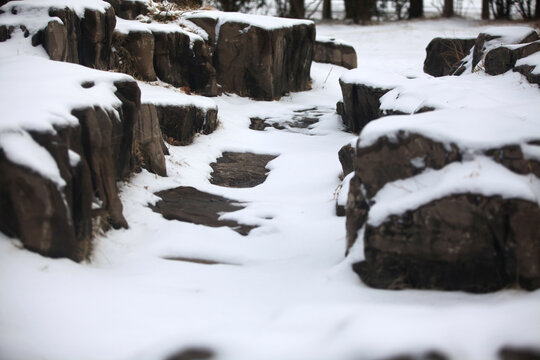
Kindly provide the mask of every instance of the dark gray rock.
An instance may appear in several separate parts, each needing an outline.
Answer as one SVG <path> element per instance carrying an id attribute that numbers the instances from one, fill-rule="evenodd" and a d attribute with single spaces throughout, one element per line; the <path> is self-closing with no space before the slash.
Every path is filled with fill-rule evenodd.
<path id="1" fill-rule="evenodd" d="M 213 194 L 202 192 L 192 187 L 178 187 L 178 188 L 162 191 L 155 194 L 163 199 L 159 201 L 154 205 L 148 205 L 152 210 L 161 214 L 168 220 L 176 220 L 213 227 L 222 227 L 226 226 L 231 228 L 242 235 L 248 235 L 251 230 L 257 226 L 241 224 L 232 220 L 220 220 L 219 217 L 224 213 L 237 211 L 245 207 L 237 201 L 229 199 Z"/>
<path id="2" fill-rule="evenodd" d="M 503 348 L 499 351 L 499 359 L 504 360 L 540 360 L 540 349 L 538 348 L 512 347 L 508 346 Z"/>
<path id="3" fill-rule="evenodd" d="M 338 153 L 339 160 L 342 166 L 343 173 L 343 177 L 347 176 L 350 173 L 354 171 L 354 167 L 355 149 L 351 144 L 347 144 L 342 147 Z"/>
<path id="4" fill-rule="evenodd" d="M 162 176 L 167 176 L 165 159 L 163 138 L 159 122 L 159 119 L 156 108 L 153 104 L 142 104 L 139 111 L 138 119 L 134 127 L 135 138 L 134 145 L 135 147 L 134 152 L 140 165 L 149 171 Z"/>
<path id="5" fill-rule="evenodd" d="M 494 291 L 507 287 L 520 287 L 530 290 L 540 287 L 540 209 L 537 204 L 519 199 L 507 199 L 470 194 L 463 194 L 444 197 L 398 216 L 393 216 L 379 226 L 366 225 L 364 239 L 366 260 L 352 266 L 368 286 L 387 289 L 419 288 L 424 289 L 457 290 L 479 293 Z"/>
<path id="6" fill-rule="evenodd" d="M 177 87 L 187 86 L 193 91 L 208 96 L 217 96 L 216 71 L 213 65 L 210 50 L 204 41 L 198 40 L 192 44 L 189 35 L 180 31 L 178 32 L 154 32 L 155 43 L 154 56 L 154 66 L 156 74 L 160 79 Z"/>
<path id="7" fill-rule="evenodd" d="M 214 45 L 214 63 L 217 74 L 217 80 L 225 92 L 232 92 L 242 96 L 265 100 L 274 100 L 291 91 L 302 91 L 310 88 L 310 73 L 315 37 L 315 28 L 314 24 L 299 23 L 290 27 L 270 30 L 246 23 L 227 21 L 220 26 L 220 32 L 216 42 L 215 28 L 217 24 L 217 20 L 194 15 L 186 17 L 191 21 L 205 30 L 209 35 L 209 43 Z"/>
<path id="8" fill-rule="evenodd" d="M 536 41 L 522 46 L 509 48 L 504 46 L 498 47 L 490 51 L 485 55 L 484 64 L 485 72 L 491 75 L 497 75 L 502 74 L 514 68 L 517 61 L 518 60 L 540 51 L 540 41 Z"/>
<path id="9" fill-rule="evenodd" d="M 104 0 L 111 4 L 114 9 L 117 16 L 124 19 L 131 20 L 136 19 L 140 15 L 147 15 L 149 11 L 146 2 L 142 1 L 116 0 Z"/>
<path id="10" fill-rule="evenodd" d="M 174 145 L 186 145 L 190 144 L 197 133 L 209 134 L 215 130 L 217 126 L 217 108 L 204 108 L 191 105 L 155 105 L 162 133 L 167 137 L 168 141 Z"/>
<path id="11" fill-rule="evenodd" d="M 361 84 L 346 83 L 340 80 L 340 85 L 342 90 L 343 100 L 343 105 L 341 111 L 342 120 L 347 130 L 354 133 L 360 133 L 364 126 L 371 121 L 378 118 L 383 114 L 380 108 L 380 103 L 379 99 L 391 89 L 384 89 L 376 88 Z"/>
<path id="12" fill-rule="evenodd" d="M 109 69 L 112 51 L 112 38 L 116 20 L 113 8 L 109 7 L 105 13 L 89 9 L 85 10 L 84 17 L 80 18 L 69 8 L 60 9 L 54 8 L 49 8 L 49 16 L 61 18 L 62 24 L 54 20 L 49 22 L 45 29 L 38 32 L 33 39 L 33 45 L 42 45 L 52 60 L 63 61 L 80 64 L 88 67 L 105 70 Z"/>
<path id="13" fill-rule="evenodd" d="M 324 63 L 328 63 L 344 67 L 348 69 L 352 69 L 357 67 L 357 54 L 352 46 L 333 41 L 334 39 L 329 40 L 319 41 L 315 41 L 314 56 L 313 61 Z"/>
<path id="14" fill-rule="evenodd" d="M 127 34 L 123 34 L 118 32 L 114 32 L 113 40 L 113 44 L 115 51 L 112 61 L 112 68 L 118 71 L 128 74 L 145 81 L 155 81 L 157 78 L 154 68 L 154 50 L 155 44 L 153 34 L 149 32 L 137 31 L 132 31 Z"/>
<path id="15" fill-rule="evenodd" d="M 253 187 L 263 183 L 266 179 L 268 171 L 266 167 L 269 162 L 278 156 L 272 155 L 265 155 L 249 153 L 244 153 L 224 152 L 220 158 L 214 163 L 210 164 L 213 170 L 210 181 L 212 184 L 229 187 L 240 188 Z"/>
<path id="16" fill-rule="evenodd" d="M 443 38 L 437 38 L 433 39 L 428 45 L 426 49 L 426 56 L 423 69 L 425 73 L 437 77 L 450 75 L 455 71 L 457 63 L 469 54 L 471 48 L 474 46 L 476 39 L 465 39 Z"/>

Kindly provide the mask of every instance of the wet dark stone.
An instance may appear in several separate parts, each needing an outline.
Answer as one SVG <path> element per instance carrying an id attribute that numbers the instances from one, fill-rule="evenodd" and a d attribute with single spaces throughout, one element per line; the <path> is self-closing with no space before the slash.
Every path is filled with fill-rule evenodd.
<path id="1" fill-rule="evenodd" d="M 272 155 L 265 155 L 249 153 L 224 152 L 221 157 L 217 159 L 217 162 L 210 164 L 213 170 L 212 174 L 211 183 L 216 185 L 237 188 L 242 188 L 253 187 L 263 183 L 266 179 L 267 175 L 267 171 L 266 167 L 269 162 L 278 156 Z"/>
<path id="2" fill-rule="evenodd" d="M 233 200 L 216 195 L 200 191 L 192 187 L 178 187 L 178 188 L 162 191 L 155 194 L 163 199 L 159 201 L 154 205 L 148 205 L 152 210 L 163 215 L 167 220 L 176 220 L 213 227 L 221 227 L 226 226 L 243 235 L 248 235 L 248 233 L 257 226 L 241 224 L 233 220 L 220 220 L 219 217 L 224 213 L 237 211 L 245 207 L 237 201 Z"/>
<path id="3" fill-rule="evenodd" d="M 173 261 L 186 262 L 198 264 L 203 265 L 229 265 L 238 266 L 239 264 L 217 261 L 206 259 L 195 258 L 181 257 L 163 257 L 163 259 Z"/>
<path id="4" fill-rule="evenodd" d="M 430 351 L 428 352 L 423 354 L 415 355 L 409 355 L 411 354 L 403 355 L 399 355 L 387 358 L 382 359 L 385 360 L 447 360 L 448 358 L 443 354 L 437 351 Z"/>

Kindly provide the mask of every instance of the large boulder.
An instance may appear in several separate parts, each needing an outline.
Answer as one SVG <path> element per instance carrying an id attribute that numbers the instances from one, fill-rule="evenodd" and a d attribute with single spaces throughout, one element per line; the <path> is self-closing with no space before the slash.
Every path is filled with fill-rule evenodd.
<path id="1" fill-rule="evenodd" d="M 352 69 L 357 67 L 357 55 L 352 45 L 347 44 L 334 38 L 321 37 L 317 37 L 315 44 L 313 61 L 324 63 L 328 63 L 344 67 L 348 69 Z"/>
<path id="2" fill-rule="evenodd" d="M 525 58 L 535 53 L 540 52 L 540 41 L 532 42 L 525 45 L 521 45 L 509 47 L 510 46 L 500 46 L 486 53 L 484 61 L 484 68 L 486 73 L 490 75 L 497 75 L 502 74 L 514 68 L 518 60 Z"/>
<path id="3" fill-rule="evenodd" d="M 115 50 L 113 60 L 112 68 L 118 71 L 129 74 L 142 80 L 149 81 L 155 81 L 157 78 L 154 66 L 154 53 L 155 43 L 153 34 L 149 31 L 136 31 L 124 33 L 115 30 L 113 38 L 113 45 Z"/>
<path id="4" fill-rule="evenodd" d="M 433 39 L 426 48 L 426 57 L 424 62 L 423 71 L 428 74 L 437 77 L 451 75 L 456 69 L 456 65 L 461 60 L 466 57 L 472 47 L 474 46 L 476 39 L 438 38 Z"/>
<path id="5" fill-rule="evenodd" d="M 0 85 L 9 88 L 8 96 L 1 99 L 7 106 L 23 96 L 33 102 L 30 106 L 20 107 L 8 114 L 8 120 L 0 129 L 0 182 L 2 186 L 1 212 L 10 216 L 3 217 L 0 223 L 0 230 L 10 236 L 19 238 L 26 247 L 45 256 L 66 257 L 78 262 L 89 257 L 92 247 L 92 237 L 95 231 L 110 226 L 118 228 L 129 226 L 123 215 L 122 204 L 118 195 L 117 182 L 127 178 L 135 168 L 141 165 L 135 150 L 137 138 L 147 138 L 146 144 L 156 140 L 156 136 L 149 140 L 145 129 L 153 127 L 145 124 L 145 118 L 140 117 L 140 91 L 136 82 L 128 76 L 91 70 L 80 66 L 36 58 L 19 57 L 2 60 L 3 76 Z M 140 148 L 142 157 L 151 157 L 149 146 Z M 56 84 L 53 89 L 49 85 L 53 80 Z M 143 132 L 136 136 L 136 129 Z"/>
<path id="6" fill-rule="evenodd" d="M 217 74 L 217 81 L 222 87 L 224 91 L 263 100 L 274 100 L 291 91 L 302 91 L 310 88 L 310 73 L 315 37 L 315 27 L 312 21 L 285 19 L 234 13 L 226 13 L 215 11 L 202 11 L 188 14 L 186 18 L 202 28 L 208 33 L 208 41 L 214 48 L 214 64 Z"/>

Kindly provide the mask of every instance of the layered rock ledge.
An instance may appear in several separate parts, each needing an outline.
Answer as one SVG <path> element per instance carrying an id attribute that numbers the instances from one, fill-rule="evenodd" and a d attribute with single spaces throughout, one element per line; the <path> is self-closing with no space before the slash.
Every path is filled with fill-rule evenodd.
<path id="1" fill-rule="evenodd" d="M 317 37 L 315 44 L 314 56 L 313 60 L 317 62 L 328 63 L 344 67 L 348 69 L 353 69 L 357 67 L 357 55 L 352 45 L 346 43 L 331 37 Z"/>

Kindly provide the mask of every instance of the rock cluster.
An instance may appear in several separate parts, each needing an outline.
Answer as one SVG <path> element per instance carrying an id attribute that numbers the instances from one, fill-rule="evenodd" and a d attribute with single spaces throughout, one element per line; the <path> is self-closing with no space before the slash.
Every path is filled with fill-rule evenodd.
<path id="1" fill-rule="evenodd" d="M 540 143 L 537 120 L 531 118 L 525 121 L 515 115 L 491 113 L 489 121 L 484 121 L 485 116 L 445 93 L 471 85 L 470 81 L 481 81 L 465 77 L 445 80 L 445 92 L 429 79 L 410 79 L 395 77 L 379 77 L 352 70 L 341 79 L 344 100 L 341 111 L 345 125 L 352 131 L 361 132 L 358 144 L 354 152 L 348 146 L 339 151 L 345 175 L 355 164 L 346 206 L 348 251 L 364 251 L 364 259 L 353 266 L 366 285 L 389 289 L 414 288 L 489 292 L 512 286 L 531 290 L 540 288 L 540 209 L 534 188 L 540 181 L 540 158 L 535 155 Z M 481 45 L 482 41 L 476 40 L 475 47 L 480 46 L 485 54 L 476 55 L 485 65 L 486 73 L 497 74 L 513 69 L 537 49 L 537 35 L 514 31 L 516 41 L 533 40 L 525 44 L 506 46 Z M 416 114 L 408 117 L 395 116 L 378 119 L 381 115 Z M 530 114 L 537 104 L 532 97 L 528 105 Z M 476 96 L 482 99 L 484 89 L 478 86 Z M 494 40 L 486 34 L 481 35 L 484 43 Z M 526 185 L 522 193 L 516 190 L 523 181 Z M 469 57 L 460 66 L 473 59 L 474 46 Z M 488 179 L 496 176 L 499 182 L 492 184 Z M 505 183 L 512 191 L 496 187 Z M 511 136 L 506 135 L 511 127 L 517 131 Z M 489 82 L 485 88 L 488 93 L 491 86 Z M 431 43 L 440 45 L 440 39 Z"/>

